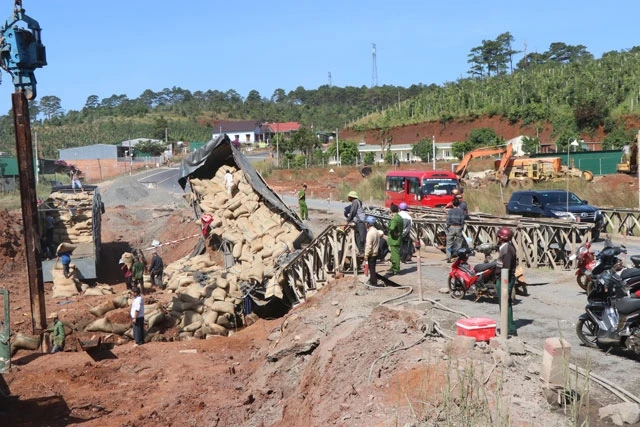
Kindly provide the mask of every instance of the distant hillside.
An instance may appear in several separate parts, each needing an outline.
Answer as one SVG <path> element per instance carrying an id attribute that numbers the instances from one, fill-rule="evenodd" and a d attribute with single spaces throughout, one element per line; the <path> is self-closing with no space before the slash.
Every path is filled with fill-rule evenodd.
<path id="1" fill-rule="evenodd" d="M 348 131 L 342 133 L 356 138 L 363 134 L 368 142 L 379 142 L 393 135 L 392 143 L 415 142 L 421 138 L 435 136 L 444 141 L 462 141 L 470 128 L 482 127 L 489 122 L 498 134 L 506 138 L 522 134 L 533 136 L 537 134 L 546 142 L 557 142 L 561 148 L 573 137 L 580 135 L 585 139 L 601 139 L 607 148 L 617 148 L 631 140 L 640 114 L 640 48 L 634 48 L 627 52 L 607 52 L 599 60 L 585 54 L 572 60 L 570 56 L 560 56 L 547 52 L 538 56 L 535 63 L 525 63 L 510 74 L 505 72 L 489 77 L 466 78 L 440 86 L 430 85 L 413 98 L 349 124 Z"/>

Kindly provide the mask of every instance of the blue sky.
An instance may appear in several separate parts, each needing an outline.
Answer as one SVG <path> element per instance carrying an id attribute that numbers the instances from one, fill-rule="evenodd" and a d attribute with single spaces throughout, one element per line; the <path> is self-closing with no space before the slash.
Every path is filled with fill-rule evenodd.
<path id="1" fill-rule="evenodd" d="M 508 31 L 514 36 L 516 50 L 545 51 L 553 41 L 585 46 L 597 58 L 607 51 L 628 49 L 640 43 L 637 20 L 640 15 L 640 2 L 627 0 L 609 3 L 569 0 L 519 2 L 500 0 L 446 2 L 418 1 L 303 1 L 247 1 L 83 0 L 22 0 L 27 14 L 40 22 L 49 65 L 36 71 L 38 97 L 53 95 L 60 97 L 64 110 L 80 110 L 90 94 L 102 99 L 118 93 L 135 99 L 146 89 L 157 91 L 175 86 L 191 90 L 235 90 L 245 98 L 251 89 L 258 90 L 262 97 L 270 98 L 275 89 L 294 90 L 298 85 L 311 90 L 328 83 L 329 71 L 335 86 L 370 86 L 372 79 L 372 42 L 377 46 L 378 85 L 440 84 L 468 76 L 467 56 L 471 49 Z M 0 90 L 0 114 L 10 109 L 10 94 L 14 89 L 9 75 L 3 72 Z M 0 18 L 11 15 L 14 2 L 6 1 L 0 7 Z"/>

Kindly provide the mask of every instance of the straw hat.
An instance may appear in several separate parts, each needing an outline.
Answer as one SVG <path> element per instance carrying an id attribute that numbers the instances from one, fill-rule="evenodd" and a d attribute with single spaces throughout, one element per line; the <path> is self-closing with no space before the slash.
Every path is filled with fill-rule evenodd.
<path id="1" fill-rule="evenodd" d="M 348 197 L 351 198 L 358 199 L 358 195 L 356 191 L 352 191 L 348 193 Z"/>
<path id="2" fill-rule="evenodd" d="M 56 312 L 52 312 L 52 314 L 51 312 L 47 318 L 50 319 L 57 319 L 58 317 L 57 313 Z"/>

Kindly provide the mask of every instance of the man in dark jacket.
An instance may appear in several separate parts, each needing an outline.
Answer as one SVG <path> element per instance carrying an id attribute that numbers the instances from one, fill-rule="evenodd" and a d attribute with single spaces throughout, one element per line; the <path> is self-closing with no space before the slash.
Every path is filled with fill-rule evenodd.
<path id="1" fill-rule="evenodd" d="M 517 336 L 517 332 L 513 316 L 512 301 L 513 290 L 516 280 L 515 272 L 517 264 L 517 260 L 516 249 L 512 242 L 513 232 L 509 227 L 503 227 L 498 231 L 499 253 L 496 267 L 499 271 L 502 269 L 508 269 L 508 305 L 507 309 L 508 315 L 508 335 Z M 496 289 L 498 297 L 498 302 L 501 303 L 501 275 L 498 275 L 496 283 Z M 502 325 L 503 329 L 506 326 Z"/>
<path id="2" fill-rule="evenodd" d="M 366 234 L 365 219 L 365 213 L 361 201 L 359 200 L 357 192 L 352 191 L 348 193 L 348 199 L 351 204 L 349 213 L 346 219 L 348 224 L 353 222 L 355 226 L 355 236 L 356 244 L 360 256 L 362 256 L 364 252 Z"/>
<path id="3" fill-rule="evenodd" d="M 162 287 L 163 283 L 162 284 L 163 270 L 163 261 L 161 257 L 157 253 L 154 249 L 152 257 L 149 268 L 150 272 L 150 278 L 152 286 L 157 286 Z"/>
<path id="4" fill-rule="evenodd" d="M 447 262 L 451 262 L 452 257 L 454 257 L 453 251 L 454 243 L 459 239 L 464 239 L 462 232 L 465 221 L 465 212 L 459 207 L 460 201 L 455 197 L 452 202 L 453 208 L 448 211 L 446 220 L 447 234 L 446 236 L 447 246 L 446 258 Z"/>

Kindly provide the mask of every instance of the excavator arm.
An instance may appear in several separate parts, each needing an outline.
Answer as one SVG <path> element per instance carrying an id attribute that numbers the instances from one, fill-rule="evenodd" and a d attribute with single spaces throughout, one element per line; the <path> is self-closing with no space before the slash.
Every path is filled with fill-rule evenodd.
<path id="1" fill-rule="evenodd" d="M 513 149 L 510 143 L 505 147 L 487 147 L 481 148 L 468 152 L 463 158 L 456 168 L 455 171 L 459 178 L 463 178 L 467 174 L 467 170 L 470 162 L 473 158 L 495 155 L 503 155 L 500 165 L 500 170 L 504 171 L 508 161 L 511 157 Z"/>

